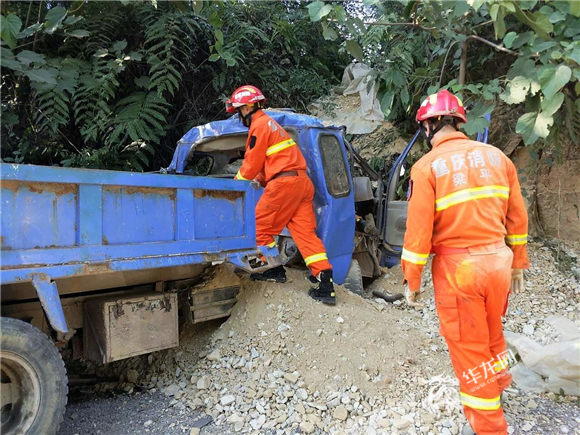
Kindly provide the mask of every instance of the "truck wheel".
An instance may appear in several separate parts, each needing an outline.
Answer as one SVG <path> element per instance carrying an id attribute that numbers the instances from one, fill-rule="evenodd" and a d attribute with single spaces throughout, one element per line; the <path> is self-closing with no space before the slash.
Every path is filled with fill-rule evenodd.
<path id="1" fill-rule="evenodd" d="M 347 273 L 347 276 L 343 285 L 350 291 L 359 295 L 363 295 L 364 291 L 362 272 L 359 264 L 356 259 L 352 259 L 352 260 Z"/>
<path id="2" fill-rule="evenodd" d="M 0 414 L 1 428 L 0 432 L 4 435 L 23 434 L 37 434 L 54 435 L 63 419 L 68 393 L 66 370 L 62 359 L 57 349 L 45 334 L 26 322 L 12 318 L 2 317 L 0 342 L 1 396 Z"/>

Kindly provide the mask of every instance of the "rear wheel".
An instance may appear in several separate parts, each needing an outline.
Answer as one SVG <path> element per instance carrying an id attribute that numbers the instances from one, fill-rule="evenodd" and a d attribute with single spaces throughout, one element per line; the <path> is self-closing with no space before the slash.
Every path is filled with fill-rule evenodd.
<path id="1" fill-rule="evenodd" d="M 1 433 L 5 435 L 26 434 L 55 434 L 63 418 L 68 392 L 66 370 L 62 359 L 57 349 L 45 334 L 31 325 L 18 319 L 1 317 L 1 347 L 0 354 L 1 400 L 0 411 Z"/>
<path id="2" fill-rule="evenodd" d="M 364 288 L 362 272 L 359 264 L 356 259 L 352 259 L 347 274 L 347 276 L 343 285 L 350 291 L 363 296 Z"/>

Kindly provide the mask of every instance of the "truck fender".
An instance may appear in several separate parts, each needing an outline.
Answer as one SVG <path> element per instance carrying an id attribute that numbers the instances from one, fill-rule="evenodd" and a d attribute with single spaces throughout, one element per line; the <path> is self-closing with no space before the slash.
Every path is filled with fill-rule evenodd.
<path id="1" fill-rule="evenodd" d="M 64 334 L 68 334 L 68 329 L 63 309 L 60 300 L 56 283 L 51 280 L 50 276 L 42 273 L 32 274 L 32 284 L 36 290 L 42 306 L 49 322 L 53 329 Z"/>

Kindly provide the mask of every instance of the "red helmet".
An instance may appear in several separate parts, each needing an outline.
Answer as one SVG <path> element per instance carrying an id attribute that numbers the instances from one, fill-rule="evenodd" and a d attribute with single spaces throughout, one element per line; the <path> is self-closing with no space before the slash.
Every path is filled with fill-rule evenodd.
<path id="1" fill-rule="evenodd" d="M 465 108 L 464 108 L 461 100 L 446 90 L 440 90 L 437 94 L 433 94 L 427 97 L 422 103 L 416 114 L 416 120 L 419 122 L 436 117 L 451 116 L 457 118 L 463 123 L 467 122 Z"/>
<path id="2" fill-rule="evenodd" d="M 240 87 L 234 91 L 230 99 L 226 100 L 226 111 L 233 114 L 236 113 L 236 109 L 242 106 L 247 105 L 251 105 L 257 103 L 263 103 L 267 100 L 263 94 L 257 87 L 249 85 L 244 86 Z"/>

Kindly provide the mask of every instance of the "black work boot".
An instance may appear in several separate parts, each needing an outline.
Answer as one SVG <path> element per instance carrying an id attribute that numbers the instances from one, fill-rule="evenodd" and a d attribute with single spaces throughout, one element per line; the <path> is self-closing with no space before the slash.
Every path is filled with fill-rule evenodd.
<path id="1" fill-rule="evenodd" d="M 336 305 L 336 300 L 332 277 L 332 270 L 323 270 L 317 277 L 309 276 L 310 281 L 314 283 L 319 285 L 315 288 L 311 288 L 308 293 L 310 297 L 314 299 L 330 305 Z"/>
<path id="2" fill-rule="evenodd" d="M 261 273 L 255 273 L 250 275 L 250 278 L 255 281 L 264 281 L 280 283 L 285 283 L 287 279 L 285 270 L 283 266 L 279 266 L 274 268 L 273 268 Z"/>

